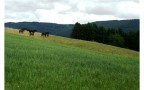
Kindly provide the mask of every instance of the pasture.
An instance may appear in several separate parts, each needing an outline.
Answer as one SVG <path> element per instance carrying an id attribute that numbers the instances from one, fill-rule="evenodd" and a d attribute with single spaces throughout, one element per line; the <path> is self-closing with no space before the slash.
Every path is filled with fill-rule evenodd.
<path id="1" fill-rule="evenodd" d="M 80 40 L 71 39 L 67 38 L 50 35 L 48 38 L 41 37 L 39 32 L 34 35 L 36 36 L 30 37 L 28 35 L 28 31 L 23 34 L 19 34 L 17 30 L 6 28 L 5 33 L 5 90 L 139 90 L 139 53 L 135 51 L 130 50 L 102 44 Z"/>

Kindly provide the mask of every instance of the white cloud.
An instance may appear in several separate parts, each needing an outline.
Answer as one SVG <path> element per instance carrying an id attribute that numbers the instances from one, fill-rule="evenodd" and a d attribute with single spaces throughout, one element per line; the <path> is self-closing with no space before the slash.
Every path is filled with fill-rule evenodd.
<path id="1" fill-rule="evenodd" d="M 41 10 L 37 10 L 36 13 L 38 15 L 39 19 L 39 21 L 43 22 L 47 22 L 60 23 L 76 23 L 74 22 L 81 20 L 79 19 L 83 19 L 82 18 L 85 14 L 77 12 L 73 13 L 74 12 L 71 12 L 64 14 L 59 13 L 55 10 L 47 10 L 39 9 Z"/>
<path id="2" fill-rule="evenodd" d="M 78 22 L 85 23 L 93 21 L 107 20 L 118 19 L 132 19 L 139 18 L 139 1 L 137 0 L 5 0 L 5 21 L 38 21 L 45 22 L 64 23 L 73 23 Z"/>
<path id="3" fill-rule="evenodd" d="M 125 18 L 129 18 L 127 19 L 132 18 L 138 18 L 139 16 L 140 11 L 139 10 L 139 3 L 137 3 L 126 1 L 128 2 L 122 2 L 117 5 L 118 11 L 116 12 L 116 16 L 118 17 Z"/>
<path id="4" fill-rule="evenodd" d="M 61 4 L 62 3 L 55 3 L 54 6 L 54 10 L 58 12 L 70 10 L 72 8 L 70 6 Z"/>
<path id="5" fill-rule="evenodd" d="M 7 11 L 9 12 L 5 13 L 5 21 L 8 22 L 14 22 L 27 21 L 38 21 L 39 19 L 40 18 L 36 16 L 35 13 L 31 12 L 17 12 L 15 13 Z M 10 14 L 9 15 L 9 13 L 10 13 Z"/>

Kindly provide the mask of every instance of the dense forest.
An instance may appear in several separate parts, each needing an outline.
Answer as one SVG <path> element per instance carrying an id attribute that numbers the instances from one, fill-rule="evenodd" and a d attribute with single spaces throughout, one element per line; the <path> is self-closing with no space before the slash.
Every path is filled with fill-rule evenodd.
<path id="1" fill-rule="evenodd" d="M 128 32 L 124 32 L 121 28 L 111 28 L 100 26 L 95 25 L 97 24 L 91 23 L 85 24 L 81 24 L 77 22 L 74 26 L 72 30 L 72 32 L 71 37 L 73 38 L 85 40 L 91 41 L 95 41 L 98 42 L 112 45 L 120 47 L 127 48 L 139 51 L 139 30 L 132 31 Z"/>

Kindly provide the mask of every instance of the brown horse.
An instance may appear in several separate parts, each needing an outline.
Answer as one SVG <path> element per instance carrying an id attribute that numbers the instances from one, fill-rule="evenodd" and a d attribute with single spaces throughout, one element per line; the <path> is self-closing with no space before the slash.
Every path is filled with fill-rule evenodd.
<path id="1" fill-rule="evenodd" d="M 27 28 L 23 28 L 19 30 L 19 33 L 22 33 L 22 35 L 24 31 L 28 29 Z"/>
<path id="2" fill-rule="evenodd" d="M 40 36 L 47 37 L 49 36 L 49 32 L 45 32 L 40 34 L 42 35 Z"/>
<path id="3" fill-rule="evenodd" d="M 38 30 L 32 30 L 28 29 L 27 31 L 29 31 L 29 36 L 34 36 L 34 33 Z"/>

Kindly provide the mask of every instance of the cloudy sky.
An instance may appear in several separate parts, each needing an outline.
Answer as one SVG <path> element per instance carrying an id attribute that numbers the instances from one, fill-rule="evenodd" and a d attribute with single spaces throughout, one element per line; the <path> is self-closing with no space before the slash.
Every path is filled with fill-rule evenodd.
<path id="1" fill-rule="evenodd" d="M 139 17 L 139 0 L 5 0 L 5 22 L 11 22 L 30 21 L 45 22 L 49 22 L 63 24 L 73 24 L 76 22 L 84 23 L 96 21 L 111 20 L 133 19 L 138 19 Z"/>

